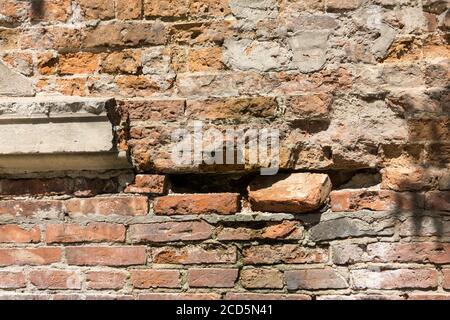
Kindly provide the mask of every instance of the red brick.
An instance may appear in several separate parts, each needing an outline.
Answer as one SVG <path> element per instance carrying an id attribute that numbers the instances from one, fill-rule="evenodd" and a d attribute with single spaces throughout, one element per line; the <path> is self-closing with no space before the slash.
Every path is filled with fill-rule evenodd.
<path id="1" fill-rule="evenodd" d="M 5 200 L 0 202 L 0 215 L 22 216 L 26 217 L 53 218 L 57 218 L 63 214 L 63 202 L 56 200 Z"/>
<path id="2" fill-rule="evenodd" d="M 450 269 L 443 269 L 443 288 L 449 290 L 450 290 Z"/>
<path id="3" fill-rule="evenodd" d="M 181 241 L 204 240 L 210 238 L 212 234 L 212 226 L 203 221 L 188 221 L 184 222 L 170 222 L 146 224 L 132 225 L 129 228 L 129 236 L 132 242 L 160 242 Z"/>
<path id="4" fill-rule="evenodd" d="M 238 269 L 228 269 L 210 268 L 208 269 L 188 269 L 188 283 L 190 287 L 199 287 L 222 288 L 233 288 L 238 276 Z"/>
<path id="5" fill-rule="evenodd" d="M 375 271 L 365 270 L 352 270 L 353 286 L 358 289 L 411 289 L 409 288 L 425 289 L 436 288 L 438 284 L 438 276 L 436 270 L 424 269 L 413 270 L 409 269 L 400 269 L 396 270 Z"/>
<path id="6" fill-rule="evenodd" d="M 146 293 L 144 294 L 139 294 L 138 297 L 139 300 L 171 300 L 169 301 L 178 300 L 220 300 L 220 295 L 216 293 Z"/>
<path id="7" fill-rule="evenodd" d="M 78 224 L 51 224 L 46 226 L 46 243 L 64 243 L 87 242 L 123 242 L 125 239 L 125 227 L 120 224 L 94 223 L 89 223 L 86 227 Z"/>
<path id="8" fill-rule="evenodd" d="M 324 174 L 300 173 L 293 173 L 291 174 L 280 174 L 272 176 L 260 176 L 254 179 L 250 184 L 248 188 L 251 206 L 253 211 L 279 212 L 302 213 L 312 211 L 320 208 L 328 198 L 331 188 L 331 182 L 328 176 Z"/>
<path id="9" fill-rule="evenodd" d="M 237 301 L 246 300 L 313 300 L 310 296 L 303 294 L 275 294 L 267 293 L 269 294 L 259 293 L 239 293 L 227 292 L 225 296 L 225 300 L 239 300 Z"/>
<path id="10" fill-rule="evenodd" d="M 125 192 L 134 193 L 138 193 L 161 194 L 165 194 L 167 190 L 168 182 L 168 178 L 164 175 L 147 175 L 140 174 L 136 175 L 134 183 L 128 186 L 125 190 Z"/>
<path id="11" fill-rule="evenodd" d="M 181 286 L 180 281 L 180 272 L 176 270 L 131 270 L 131 281 L 134 288 L 144 289 L 149 288 L 177 288 Z"/>
<path id="12" fill-rule="evenodd" d="M 81 280 L 79 276 L 76 272 L 71 271 L 57 270 L 34 270 L 29 273 L 30 278 L 30 282 L 39 289 L 81 289 Z"/>
<path id="13" fill-rule="evenodd" d="M 152 100 L 148 99 L 146 100 L 118 100 L 118 106 L 122 114 L 123 114 L 132 121 L 176 121 L 184 115 L 184 108 L 185 100 Z"/>
<path id="14" fill-rule="evenodd" d="M 408 293 L 408 300 L 450 300 L 450 293 L 436 293 L 432 292 L 428 293 L 422 292 L 418 292 L 416 293 Z"/>
<path id="15" fill-rule="evenodd" d="M 66 250 L 66 260 L 69 265 L 94 265 L 117 266 L 142 265 L 146 263 L 146 252 L 145 247 L 68 247 Z"/>
<path id="16" fill-rule="evenodd" d="M 208 248 L 208 246 L 197 246 L 187 245 L 189 246 L 177 247 L 165 247 L 152 249 L 153 263 L 166 264 L 206 264 L 229 263 L 236 263 L 237 252 L 235 247 L 222 248 L 222 247 L 214 248 Z"/>
<path id="17" fill-rule="evenodd" d="M 60 262 L 62 254 L 62 250 L 60 248 L 46 247 L 42 247 L 38 248 L 4 248 L 0 249 L 0 266 L 17 265 L 48 265 L 54 263 Z"/>
<path id="18" fill-rule="evenodd" d="M 367 247 L 367 252 L 371 260 L 378 262 L 413 262 L 422 263 L 445 264 L 450 263 L 450 244 L 430 242 L 420 243 L 391 243 L 379 242 L 370 244 Z"/>
<path id="19" fill-rule="evenodd" d="M 240 281 L 241 285 L 245 288 L 252 289 L 279 289 L 283 288 L 283 273 L 280 271 L 275 269 L 251 268 L 244 268 L 240 273 Z"/>
<path id="20" fill-rule="evenodd" d="M 333 211 L 352 211 L 365 210 L 380 211 L 422 209 L 424 205 L 424 199 L 422 194 L 406 192 L 397 192 L 385 190 L 358 190 L 346 189 L 344 190 L 332 191 L 330 195 L 331 201 L 331 207 Z"/>
<path id="21" fill-rule="evenodd" d="M 171 195 L 157 198 L 154 203 L 154 213 L 160 215 L 209 214 L 215 213 L 216 214 L 225 214 L 223 215 L 234 214 L 240 210 L 240 197 L 238 194 L 230 193 L 218 193 L 216 194 L 193 194 Z"/>
<path id="22" fill-rule="evenodd" d="M 309 248 L 305 247 L 300 244 L 288 244 L 284 245 L 261 245 L 245 247 L 242 253 L 243 257 L 243 262 L 246 264 L 276 264 L 280 263 L 297 264 L 320 263 L 326 263 L 328 260 L 328 250 L 324 248 Z"/>
<path id="23" fill-rule="evenodd" d="M 66 201 L 65 204 L 66 209 L 70 216 L 74 217 L 92 214 L 99 215 L 114 215 L 133 216 L 146 215 L 148 212 L 148 201 L 147 197 L 139 196 L 131 196 L 127 197 L 121 196 L 116 197 L 101 197 L 85 199 L 71 199 Z"/>
<path id="24" fill-rule="evenodd" d="M 86 287 L 89 289 L 93 289 L 98 290 L 109 289 L 118 290 L 123 288 L 127 277 L 126 273 L 117 271 L 90 271 L 86 273 L 86 280 L 87 282 Z"/>
<path id="25" fill-rule="evenodd" d="M 16 225 L 0 225 L 0 242 L 9 243 L 36 243 L 40 241 L 40 229 L 37 225 L 32 228 L 26 228 Z"/>
<path id="26" fill-rule="evenodd" d="M 285 271 L 285 278 L 288 290 L 307 289 L 313 290 L 326 289 L 343 289 L 348 287 L 347 281 L 344 276 L 339 273 L 335 270 L 330 268 L 323 269 L 313 269 L 295 270 L 291 270 Z"/>
<path id="27" fill-rule="evenodd" d="M 22 272 L 0 271 L 0 289 L 15 289 L 22 288 L 26 287 L 26 282 L 25 277 L 23 272 Z"/>
<path id="28" fill-rule="evenodd" d="M 450 191 L 431 191 L 426 193 L 425 197 L 426 209 L 432 210 L 449 211 L 450 211 Z"/>

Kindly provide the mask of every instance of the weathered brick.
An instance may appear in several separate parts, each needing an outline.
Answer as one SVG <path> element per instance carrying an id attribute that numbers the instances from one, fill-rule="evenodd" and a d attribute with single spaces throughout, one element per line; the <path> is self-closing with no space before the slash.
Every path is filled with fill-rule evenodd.
<path id="1" fill-rule="evenodd" d="M 443 269 L 443 288 L 449 290 L 450 288 L 450 269 Z"/>
<path id="2" fill-rule="evenodd" d="M 117 19 L 123 20 L 136 19 L 140 19 L 142 15 L 142 0 L 116 0 L 116 15 Z"/>
<path id="3" fill-rule="evenodd" d="M 154 203 L 154 212 L 158 215 L 174 215 L 203 214 L 210 214 L 214 213 L 227 215 L 237 213 L 240 209 L 240 197 L 238 194 L 228 193 L 219 193 L 217 194 L 193 194 L 171 195 L 157 198 Z"/>
<path id="4" fill-rule="evenodd" d="M 120 224 L 94 223 L 90 223 L 86 226 L 82 226 L 78 224 L 50 224 L 46 226 L 46 234 L 45 241 L 48 243 L 65 243 L 88 242 L 123 242 L 125 239 L 125 227 Z"/>
<path id="5" fill-rule="evenodd" d="M 431 191 L 426 193 L 425 198 L 425 205 L 427 209 L 432 210 L 450 211 L 450 191 Z"/>
<path id="6" fill-rule="evenodd" d="M 237 252 L 235 247 L 222 248 L 222 247 L 215 248 L 215 247 L 210 248 L 207 246 L 191 246 L 177 247 L 165 247 L 152 249 L 152 259 L 153 263 L 168 264 L 205 264 L 228 263 L 236 263 Z"/>
<path id="7" fill-rule="evenodd" d="M 118 102 L 119 108 L 124 115 L 132 121 L 175 121 L 184 115 L 184 100 L 124 100 Z"/>
<path id="8" fill-rule="evenodd" d="M 204 240 L 210 238 L 212 234 L 212 226 L 203 221 L 189 221 L 185 222 L 171 222 L 147 224 L 131 225 L 129 228 L 129 236 L 132 242 L 162 242 L 181 241 Z"/>
<path id="9" fill-rule="evenodd" d="M 9 243 L 36 243 L 40 241 L 40 229 L 37 225 L 31 228 L 22 227 L 18 225 L 0 225 L 0 242 Z"/>
<path id="10" fill-rule="evenodd" d="M 71 53 L 60 55 L 59 60 L 59 73 L 64 75 L 83 74 L 91 74 L 96 72 L 99 68 L 99 56 L 93 53 L 83 52 L 78 53 Z"/>
<path id="11" fill-rule="evenodd" d="M 37 248 L 4 248 L 0 249 L 0 266 L 19 265 L 48 265 L 54 263 L 60 262 L 62 254 L 62 250 L 60 248 L 48 247 L 41 247 Z"/>
<path id="12" fill-rule="evenodd" d="M 320 263 L 326 263 L 328 260 L 328 250 L 320 248 L 309 248 L 296 244 L 287 244 L 283 245 L 263 245 L 251 246 L 244 248 L 242 253 L 243 257 L 243 262 L 246 264 L 276 264 L 280 263 L 297 264 Z"/>
<path id="13" fill-rule="evenodd" d="M 436 293 L 430 292 L 432 293 L 422 293 L 416 292 L 418 293 L 409 293 L 407 299 L 410 300 L 434 300 L 432 301 L 439 300 L 449 300 L 450 298 L 450 294 L 448 293 Z"/>
<path id="14" fill-rule="evenodd" d="M 134 288 L 142 289 L 151 288 L 176 288 L 180 287 L 180 272 L 176 270 L 131 270 L 131 282 Z"/>
<path id="15" fill-rule="evenodd" d="M 395 270 L 376 271 L 364 270 L 357 270 L 351 271 L 353 282 L 353 286 L 358 289 L 409 289 L 413 288 L 420 289 L 427 289 L 436 288 L 438 279 L 437 273 L 435 270 L 427 269 L 420 269 L 416 270 L 408 269 L 399 269 Z"/>
<path id="16" fill-rule="evenodd" d="M 405 167 L 389 167 L 385 168 L 381 171 L 382 177 L 381 188 L 385 189 L 389 189 L 399 191 L 417 191 L 433 187 L 435 183 L 435 177 L 433 173 L 426 169 L 422 167 Z"/>
<path id="17" fill-rule="evenodd" d="M 299 173 L 291 174 L 279 174 L 275 176 L 262 176 L 255 179 L 249 186 L 249 198 L 253 210 L 257 211 L 301 213 L 316 210 L 326 201 L 331 190 L 331 182 L 328 176 L 323 174 Z"/>
<path id="18" fill-rule="evenodd" d="M 424 205 L 424 198 L 422 194 L 418 193 L 402 192 L 402 193 L 385 190 L 360 190 L 346 189 L 331 192 L 330 196 L 331 202 L 331 207 L 333 211 L 356 211 L 361 210 L 386 211 L 423 209 Z"/>
<path id="19" fill-rule="evenodd" d="M 166 31 L 164 26 L 161 22 L 143 23 L 117 22 L 116 23 L 106 24 L 101 24 L 92 29 L 85 30 L 85 36 L 82 43 L 84 48 L 107 47 L 123 46 L 130 47 L 136 47 L 142 45 L 161 45 L 165 44 L 167 37 Z"/>
<path id="20" fill-rule="evenodd" d="M 258 97 L 253 98 L 241 98 L 237 99 L 233 98 L 221 99 L 195 100 L 187 100 L 186 113 L 190 119 L 203 120 L 215 120 L 234 119 L 241 120 L 253 118 L 272 118 L 275 116 L 278 104 L 274 98 Z"/>
<path id="21" fill-rule="evenodd" d="M 221 48 L 208 48 L 192 49 L 189 51 L 188 64 L 189 69 L 191 72 L 210 71 L 219 70 L 224 69 L 224 65 L 222 61 L 222 52 Z"/>
<path id="22" fill-rule="evenodd" d="M 240 273 L 240 281 L 243 287 L 248 288 L 254 289 L 258 288 L 260 289 L 264 288 L 275 289 L 279 289 L 283 287 L 283 273 L 280 271 L 275 269 L 249 268 L 244 268 Z"/>
<path id="23" fill-rule="evenodd" d="M 217 293 L 146 293 L 138 295 L 138 300 L 168 300 L 172 301 L 177 300 L 219 300 L 221 296 Z"/>
<path id="24" fill-rule="evenodd" d="M 272 224 L 263 228 L 257 229 L 243 227 L 231 228 L 226 227 L 219 230 L 216 235 L 216 239 L 222 241 L 239 241 L 261 239 L 303 239 L 303 229 L 298 222 L 294 221 L 286 221 L 279 223 Z"/>
<path id="25" fill-rule="evenodd" d="M 223 288 L 233 288 L 238 276 L 238 269 L 228 269 L 210 268 L 204 269 L 188 269 L 188 283 L 191 288 L 198 287 Z"/>
<path id="26" fill-rule="evenodd" d="M 144 0 L 144 15 L 149 18 L 160 17 L 181 17 L 185 16 L 188 12 L 188 0 L 159 0 L 161 1 Z"/>
<path id="27" fill-rule="evenodd" d="M 220 17 L 225 16 L 231 13 L 229 5 L 229 0 L 221 1 L 223 0 L 189 0 L 190 15 L 197 17 Z"/>
<path id="28" fill-rule="evenodd" d="M 288 290 L 307 289 L 311 290 L 328 289 L 343 289 L 348 287 L 348 283 L 345 277 L 335 270 L 330 268 L 326 268 L 324 269 L 315 269 L 295 270 L 291 270 L 285 271 L 285 279 L 287 286 Z"/>
<path id="29" fill-rule="evenodd" d="M 348 10 L 354 10 L 360 7 L 362 3 L 362 0 L 326 0 L 326 5 L 327 11 L 331 11 L 331 12 L 335 11 Z"/>
<path id="30" fill-rule="evenodd" d="M 369 236 L 394 235 L 394 220 L 389 218 L 383 219 L 376 219 L 372 221 L 365 221 L 361 219 L 353 219 L 349 217 L 337 217 L 339 218 L 323 221 L 321 222 L 310 229 L 309 238 L 313 241 L 324 241 L 354 237 Z"/>
<path id="31" fill-rule="evenodd" d="M 419 215 L 406 218 L 402 223 L 400 227 L 400 236 L 436 236 L 443 237 L 450 236 L 450 223 L 448 219 L 443 218 L 440 216 L 431 216 L 421 215 L 417 214 Z"/>
<path id="32" fill-rule="evenodd" d="M 53 218 L 58 218 L 63 212 L 63 202 L 56 200 L 5 200 L 0 202 L 0 215 L 9 215 L 15 217 L 19 217 L 21 216 L 26 217 Z"/>
<path id="33" fill-rule="evenodd" d="M 89 289 L 99 290 L 108 289 L 119 290 L 123 288 L 127 277 L 126 273 L 117 271 L 90 271 L 86 273 L 86 282 L 87 280 L 86 287 Z"/>
<path id="34" fill-rule="evenodd" d="M 69 271 L 52 269 L 48 269 L 44 270 L 35 270 L 31 271 L 29 275 L 31 283 L 39 289 L 81 289 L 81 280 L 79 274 L 73 271 Z"/>
<path id="35" fill-rule="evenodd" d="M 59 26 L 47 26 L 49 27 L 35 28 L 22 32 L 20 36 L 20 44 L 22 49 L 41 49 L 67 50 L 80 49 L 82 42 L 83 34 L 82 30 L 78 28 Z"/>
<path id="36" fill-rule="evenodd" d="M 422 263 L 445 264 L 450 263 L 450 244 L 429 242 L 419 243 L 391 243 L 379 242 L 377 243 L 369 244 L 367 247 L 367 252 L 371 259 L 376 262 L 413 262 Z"/>
<path id="37" fill-rule="evenodd" d="M 108 0 L 75 0 L 80 6 L 82 11 L 83 17 L 87 20 L 92 20 L 101 19 L 99 20 L 113 19 L 115 15 L 114 12 L 114 1 Z"/>
<path id="38" fill-rule="evenodd" d="M 65 22 L 69 17 L 72 11 L 71 8 L 71 4 L 70 0 L 42 0 L 37 4 L 31 5 L 31 19 L 34 21 L 45 21 L 52 22 L 56 21 Z"/>
<path id="39" fill-rule="evenodd" d="M 142 265 L 146 263 L 146 252 L 145 247 L 140 247 L 136 246 L 134 247 L 70 247 L 66 248 L 66 260 L 69 265 L 82 265 L 91 266 L 95 265 L 114 266 L 121 266 Z"/>
<path id="40" fill-rule="evenodd" d="M 305 294 L 273 294 L 267 293 L 269 294 L 259 293 L 241 293 L 227 292 L 225 296 L 225 300 L 235 300 L 239 301 L 244 300 L 312 300 L 312 298 Z"/>
<path id="41" fill-rule="evenodd" d="M 26 287 L 26 281 L 24 273 L 20 272 L 4 271 L 0 271 L 0 289 L 15 289 L 22 288 Z"/>
<path id="42" fill-rule="evenodd" d="M 29 16 L 29 4 L 25 2 L 14 0 L 5 0 L 0 3 L 0 26 L 13 26 L 22 22 L 26 21 Z"/>
<path id="43" fill-rule="evenodd" d="M 286 98 L 286 105 L 285 118 L 289 120 L 295 121 L 304 120 L 325 120 L 329 119 L 330 115 L 330 110 L 332 102 L 332 96 L 327 94 L 306 94 L 308 95 L 288 96 Z"/>
<path id="44" fill-rule="evenodd" d="M 118 197 L 103 197 L 84 199 L 71 199 L 66 201 L 65 204 L 66 209 L 69 215 L 73 217 L 88 215 L 92 214 L 99 215 L 111 215 L 134 216 L 146 215 L 148 212 L 148 201 L 146 197 L 140 196 L 132 196 L 128 197 L 120 196 Z"/>
<path id="45" fill-rule="evenodd" d="M 128 186 L 125 190 L 125 192 L 134 193 L 145 193 L 156 194 L 160 195 L 166 193 L 168 185 L 168 180 L 167 176 L 163 175 L 156 175 L 140 174 L 136 175 L 134 183 Z"/>
<path id="46" fill-rule="evenodd" d="M 103 59 L 101 63 L 101 71 L 105 73 L 111 73 L 115 74 L 117 73 L 134 74 L 138 73 L 138 71 L 142 64 L 141 51 L 132 50 L 123 50 L 123 51 L 108 53 Z"/>

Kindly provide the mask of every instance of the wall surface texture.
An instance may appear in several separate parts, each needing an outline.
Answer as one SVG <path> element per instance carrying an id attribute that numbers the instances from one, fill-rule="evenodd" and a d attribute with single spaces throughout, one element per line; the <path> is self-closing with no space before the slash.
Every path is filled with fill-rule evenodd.
<path id="1" fill-rule="evenodd" d="M 443 0 L 0 0 L 0 299 L 450 299 L 450 4 Z M 223 133 L 230 129 L 278 129 L 280 134 L 279 173 L 273 176 L 259 175 L 270 157 L 260 157 L 257 162 L 239 164 L 175 163 L 170 159 L 175 142 L 170 136 L 176 128 L 190 128 L 198 121 Z M 214 145 L 214 139 L 205 139 L 202 147 Z"/>

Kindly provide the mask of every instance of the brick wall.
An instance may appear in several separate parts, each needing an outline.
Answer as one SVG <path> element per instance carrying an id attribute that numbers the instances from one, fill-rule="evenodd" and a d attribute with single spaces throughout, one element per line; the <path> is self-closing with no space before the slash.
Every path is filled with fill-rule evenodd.
<path id="1" fill-rule="evenodd" d="M 6 117 L 23 127 L 37 116 L 66 108 L 77 114 L 64 120 L 81 118 L 73 98 L 90 112 L 83 119 L 99 112 L 89 98 L 107 99 L 106 112 L 114 132 L 114 151 L 127 153 L 131 168 L 82 169 L 84 160 L 93 153 L 78 152 L 77 169 L 24 169 L 18 174 L 0 167 L 0 299 L 450 299 L 450 240 L 449 39 L 450 15 L 447 2 L 438 0 L 202 0 L 33 0 L 0 0 L 0 133 Z M 263 128 L 280 129 L 280 172 L 274 176 L 259 176 L 263 160 L 253 165 L 206 164 L 178 165 L 171 162 L 172 130 L 187 127 L 197 120 L 217 130 Z M 69 146 L 45 154 L 46 159 L 74 152 Z M 2 148 L 0 159 L 13 156 Z M 19 145 L 13 155 L 19 159 L 22 152 Z"/>

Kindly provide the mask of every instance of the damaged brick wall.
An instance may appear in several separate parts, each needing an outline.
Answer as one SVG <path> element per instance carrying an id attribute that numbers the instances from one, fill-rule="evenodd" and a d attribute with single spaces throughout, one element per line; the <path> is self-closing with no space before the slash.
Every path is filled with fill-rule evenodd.
<path id="1" fill-rule="evenodd" d="M 52 96 L 76 96 L 83 103 L 94 97 L 108 99 L 108 116 L 114 128 L 117 150 L 126 152 L 133 169 L 96 170 L 27 171 L 20 174 L 3 173 L 0 179 L 0 299 L 428 299 L 450 299 L 450 240 L 449 39 L 450 17 L 448 1 L 436 0 L 83 0 L 0 0 L 0 127 L 5 116 L 35 117 L 41 104 L 32 101 L 45 98 L 48 110 L 61 109 L 61 98 L 55 106 Z M 207 164 L 177 165 L 171 161 L 172 131 L 202 120 L 206 128 L 226 129 L 280 129 L 280 172 L 274 176 L 260 176 L 259 169 L 265 164 Z"/>

